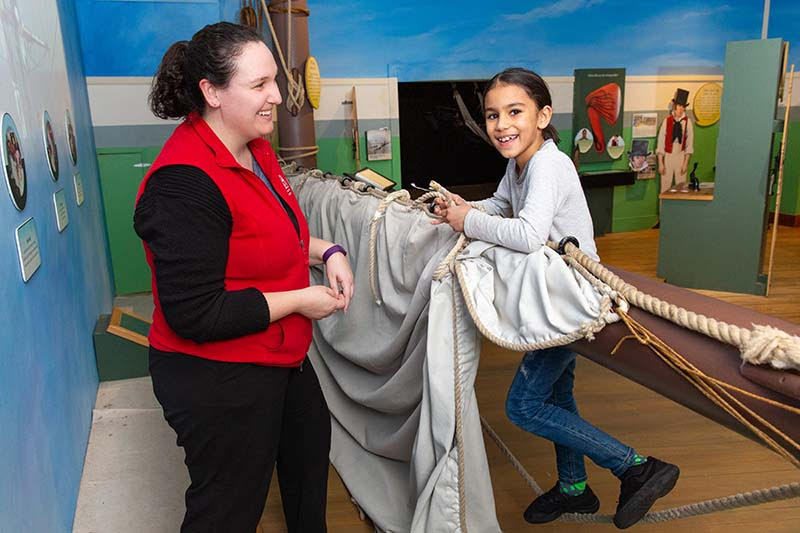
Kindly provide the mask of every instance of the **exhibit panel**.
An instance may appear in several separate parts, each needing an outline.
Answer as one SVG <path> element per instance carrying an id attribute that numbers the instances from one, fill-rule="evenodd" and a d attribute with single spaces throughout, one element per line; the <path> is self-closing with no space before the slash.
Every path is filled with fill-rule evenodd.
<path id="1" fill-rule="evenodd" d="M 670 283 L 684 287 L 756 294 L 765 294 L 767 277 L 761 272 L 761 254 L 765 235 L 768 194 L 768 180 L 777 106 L 779 82 L 782 78 L 783 39 L 767 40 L 731 42 L 727 44 L 724 72 L 724 84 L 716 159 L 716 173 L 712 200 L 705 201 L 668 197 L 662 198 L 661 228 L 659 246 L 658 275 Z"/>
<path id="2" fill-rule="evenodd" d="M 101 149 L 98 154 L 106 226 L 109 242 L 116 295 L 124 295 L 151 291 L 151 276 L 146 261 L 142 242 L 133 230 L 132 224 L 135 200 L 139 186 L 150 163 L 145 161 L 143 151 L 113 151 Z"/>
<path id="3" fill-rule="evenodd" d="M 0 531 L 62 532 L 69 529 L 74 513 L 98 380 L 91 334 L 98 315 L 111 307 L 111 286 L 90 115 L 82 67 L 75 3 L 58 0 L 5 0 L 0 3 L 0 117 L 11 117 L 3 122 L 5 168 L 0 200 L 0 269 L 4 310 L 0 333 L 5 348 L 0 351 L 0 449 L 4 451 L 0 457 Z"/>

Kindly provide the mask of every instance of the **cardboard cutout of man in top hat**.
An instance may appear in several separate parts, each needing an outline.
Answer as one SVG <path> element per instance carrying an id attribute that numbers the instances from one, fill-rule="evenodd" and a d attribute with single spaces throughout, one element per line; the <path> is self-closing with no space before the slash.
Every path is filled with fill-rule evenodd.
<path id="1" fill-rule="evenodd" d="M 652 152 L 648 150 L 649 141 L 646 139 L 634 139 L 632 142 L 632 150 L 628 152 L 630 169 L 635 172 L 643 172 L 648 170 L 648 163 L 647 158 Z"/>
<path id="2" fill-rule="evenodd" d="M 677 88 L 671 103 L 671 113 L 664 120 L 658 133 L 656 153 L 658 158 L 658 170 L 661 177 L 661 192 L 671 188 L 674 180 L 676 184 L 685 181 L 689 160 L 693 151 L 693 127 L 692 122 L 686 114 L 689 92 L 683 89 Z"/>

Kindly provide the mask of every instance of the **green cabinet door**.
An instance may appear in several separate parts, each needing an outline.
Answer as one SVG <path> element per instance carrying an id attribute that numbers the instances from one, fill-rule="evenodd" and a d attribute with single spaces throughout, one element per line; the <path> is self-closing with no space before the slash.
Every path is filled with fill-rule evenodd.
<path id="1" fill-rule="evenodd" d="M 151 291 L 150 271 L 146 261 L 142 243 L 133 228 L 133 219 L 134 205 L 139 186 L 149 164 L 143 161 L 142 152 L 127 152 L 123 153 L 99 153 L 98 158 L 107 232 L 109 241 L 116 294 L 121 295 Z"/>

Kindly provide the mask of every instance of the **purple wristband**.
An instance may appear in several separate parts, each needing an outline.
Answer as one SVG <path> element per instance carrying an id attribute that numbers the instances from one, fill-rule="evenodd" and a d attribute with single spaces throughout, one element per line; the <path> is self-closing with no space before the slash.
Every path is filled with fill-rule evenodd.
<path id="1" fill-rule="evenodd" d="M 343 247 L 337 244 L 335 244 L 329 248 L 323 253 L 322 258 L 322 263 L 326 263 L 329 258 L 336 253 L 341 253 L 346 257 L 347 253 Z"/>

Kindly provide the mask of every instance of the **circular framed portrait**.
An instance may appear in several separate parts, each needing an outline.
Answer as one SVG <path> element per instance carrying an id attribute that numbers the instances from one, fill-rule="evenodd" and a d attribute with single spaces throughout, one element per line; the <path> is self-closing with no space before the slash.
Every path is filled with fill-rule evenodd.
<path id="1" fill-rule="evenodd" d="M 12 117 L 7 112 L 2 119 L 2 136 L 3 140 L 2 153 L 3 168 L 6 180 L 7 187 L 13 203 L 17 210 L 23 210 L 26 204 L 27 194 L 27 190 L 25 162 L 22 151 L 19 134 Z"/>
<path id="2" fill-rule="evenodd" d="M 70 155 L 71 160 L 73 165 L 77 165 L 78 154 L 77 149 L 77 145 L 76 138 L 72 121 L 69 109 L 66 109 L 66 132 L 67 136 Z"/>
<path id="3" fill-rule="evenodd" d="M 615 135 L 610 138 L 607 144 L 607 151 L 609 155 L 612 159 L 617 159 L 624 153 L 625 149 L 625 142 L 621 136 Z"/>
<path id="4" fill-rule="evenodd" d="M 586 128 L 581 128 L 576 135 L 574 141 L 575 146 L 577 147 L 580 153 L 587 153 L 592 146 L 594 141 L 594 137 L 590 130 Z"/>
<path id="5" fill-rule="evenodd" d="M 43 116 L 43 135 L 46 157 L 51 174 L 51 176 L 54 181 L 58 181 L 59 175 L 59 165 L 57 147 L 55 140 L 54 132 L 48 111 L 44 111 Z"/>

